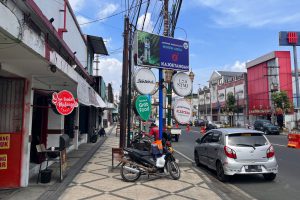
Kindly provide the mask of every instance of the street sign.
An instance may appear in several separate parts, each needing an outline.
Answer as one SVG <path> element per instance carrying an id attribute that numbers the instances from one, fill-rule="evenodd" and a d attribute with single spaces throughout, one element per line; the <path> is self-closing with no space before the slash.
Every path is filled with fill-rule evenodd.
<path id="1" fill-rule="evenodd" d="M 145 32 L 140 31 L 136 31 L 134 44 L 136 64 L 139 66 L 144 66 L 161 68 L 166 69 L 171 69 L 179 71 L 189 71 L 189 45 L 188 41 L 185 41 L 167 37 L 157 35 Z"/>
<path id="2" fill-rule="evenodd" d="M 54 92 L 52 95 L 52 102 L 56 107 L 57 111 L 62 115 L 68 115 L 72 112 L 75 107 L 78 107 L 78 104 L 77 99 L 74 98 L 71 92 L 70 92 L 66 90 L 63 90 L 58 93 Z"/>
<path id="3" fill-rule="evenodd" d="M 156 85 L 156 78 L 154 74 L 150 69 L 146 68 L 140 68 L 136 73 L 134 77 L 134 81 L 136 89 L 140 94 L 151 94 L 155 91 Z"/>
<path id="4" fill-rule="evenodd" d="M 191 94 L 192 90 L 192 82 L 190 78 L 186 73 L 180 72 L 175 74 L 172 79 L 174 92 L 178 95 L 183 97 Z"/>
<path id="5" fill-rule="evenodd" d="M 137 113 L 140 117 L 142 120 L 146 121 L 150 118 L 151 110 L 151 103 L 148 97 L 144 95 L 141 95 L 137 96 L 137 97 L 135 101 L 135 109 Z"/>
<path id="6" fill-rule="evenodd" d="M 294 32 L 282 31 L 280 32 L 279 33 L 279 45 L 282 46 L 300 46 L 300 32 Z"/>
<path id="7" fill-rule="evenodd" d="M 187 124 L 189 123 L 192 116 L 192 107 L 190 103 L 186 100 L 184 99 L 180 99 L 176 101 L 174 107 L 174 116 L 177 122 L 179 122 L 181 124 Z"/>

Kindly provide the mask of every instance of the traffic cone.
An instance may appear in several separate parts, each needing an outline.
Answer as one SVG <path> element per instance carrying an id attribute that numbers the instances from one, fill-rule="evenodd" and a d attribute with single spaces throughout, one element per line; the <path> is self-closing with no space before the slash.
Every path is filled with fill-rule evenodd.
<path id="1" fill-rule="evenodd" d="M 176 128 L 179 128 L 179 126 L 177 122 L 176 124 Z"/>
<path id="2" fill-rule="evenodd" d="M 190 126 L 191 125 L 187 124 L 186 131 L 189 132 L 190 130 Z"/>

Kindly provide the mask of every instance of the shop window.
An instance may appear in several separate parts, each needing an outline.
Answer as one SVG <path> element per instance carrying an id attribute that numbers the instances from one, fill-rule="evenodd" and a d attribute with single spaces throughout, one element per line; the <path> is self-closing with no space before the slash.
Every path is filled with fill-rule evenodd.
<path id="1" fill-rule="evenodd" d="M 22 129 L 23 110 L 24 96 L 24 80 L 20 79 L 16 79 L 0 78 L 0 133 L 7 133 L 20 132 Z"/>

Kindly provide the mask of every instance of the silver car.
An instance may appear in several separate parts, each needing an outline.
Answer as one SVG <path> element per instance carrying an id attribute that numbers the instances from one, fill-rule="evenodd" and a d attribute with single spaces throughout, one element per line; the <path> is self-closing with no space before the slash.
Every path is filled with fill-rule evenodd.
<path id="1" fill-rule="evenodd" d="M 229 129 L 225 128 L 220 129 L 213 129 L 206 133 L 203 137 L 196 140 L 196 145 L 194 151 L 194 157 L 196 165 L 205 165 L 217 172 L 217 178 L 221 181 L 227 181 L 230 176 L 237 174 L 262 174 L 266 180 L 271 181 L 275 179 L 278 172 L 278 165 L 275 156 L 274 148 L 262 132 L 256 130 L 232 128 Z"/>

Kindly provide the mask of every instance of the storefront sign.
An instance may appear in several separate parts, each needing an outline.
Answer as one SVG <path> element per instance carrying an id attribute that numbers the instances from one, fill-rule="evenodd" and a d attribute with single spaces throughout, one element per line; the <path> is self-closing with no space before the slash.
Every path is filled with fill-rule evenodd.
<path id="1" fill-rule="evenodd" d="M 150 118 L 151 110 L 151 103 L 148 97 L 144 95 L 140 95 L 136 98 L 135 102 L 135 106 L 137 114 L 141 117 L 142 120 L 146 121 Z"/>
<path id="2" fill-rule="evenodd" d="M 0 149 L 9 149 L 10 147 L 10 134 L 0 134 Z"/>
<path id="3" fill-rule="evenodd" d="M 176 101 L 174 107 L 174 116 L 177 122 L 179 122 L 181 124 L 187 124 L 189 123 L 192 116 L 192 109 L 191 105 L 187 100 L 183 99 L 180 99 Z"/>
<path id="4" fill-rule="evenodd" d="M 156 82 L 156 78 L 153 72 L 149 69 L 145 68 L 140 68 L 136 73 L 134 78 L 135 86 L 137 90 L 140 94 L 152 94 L 155 90 Z"/>
<path id="5" fill-rule="evenodd" d="M 0 154 L 0 170 L 4 170 L 7 169 L 7 154 Z"/>
<path id="6" fill-rule="evenodd" d="M 192 82 L 188 75 L 185 73 L 182 72 L 175 74 L 172 79 L 174 92 L 178 95 L 181 96 L 186 96 L 191 94 L 192 90 Z"/>
<path id="7" fill-rule="evenodd" d="M 170 69 L 182 71 L 189 71 L 189 43 L 186 41 L 176 39 L 152 34 L 147 32 L 137 31 L 135 37 L 135 53 L 136 61 L 137 65 L 142 66 L 157 67 L 166 69 Z"/>
<path id="8" fill-rule="evenodd" d="M 279 45 L 282 46 L 300 46 L 300 32 L 294 32 L 282 31 L 280 32 L 279 33 Z"/>
<path id="9" fill-rule="evenodd" d="M 78 107 L 78 104 L 77 99 L 74 98 L 71 92 L 70 92 L 66 90 L 63 90 L 58 93 L 54 92 L 52 96 L 52 103 L 55 105 L 58 112 L 63 115 L 68 115 L 72 112 L 75 107 Z"/>

